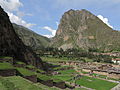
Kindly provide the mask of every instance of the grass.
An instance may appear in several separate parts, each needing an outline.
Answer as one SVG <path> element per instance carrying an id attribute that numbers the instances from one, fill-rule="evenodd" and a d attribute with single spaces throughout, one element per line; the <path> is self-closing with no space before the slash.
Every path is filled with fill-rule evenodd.
<path id="1" fill-rule="evenodd" d="M 109 90 L 118 84 L 116 83 L 115 83 L 103 80 L 95 78 L 84 76 L 81 78 L 79 79 L 81 80 L 77 80 L 76 83 L 83 86 L 94 89 L 99 90 Z"/>
<path id="2" fill-rule="evenodd" d="M 44 81 L 51 80 L 53 79 L 49 76 L 41 74 L 37 74 L 37 78 L 38 78 Z"/>
<path id="3" fill-rule="evenodd" d="M 22 62 L 21 63 L 20 61 L 15 63 L 19 64 L 24 64 L 26 63 Z"/>
<path id="4" fill-rule="evenodd" d="M 14 67 L 9 63 L 0 63 L 0 70 L 7 69 L 14 69 Z"/>
<path id="5" fill-rule="evenodd" d="M 0 56 L 0 58 L 7 59 L 14 59 L 12 57 L 4 56 Z"/>
<path id="6" fill-rule="evenodd" d="M 24 68 L 16 68 L 22 75 L 26 76 L 35 75 L 35 72 L 33 72 Z"/>
<path id="7" fill-rule="evenodd" d="M 25 67 L 30 68 L 36 68 L 36 67 L 32 65 L 28 65 Z"/>
<path id="8" fill-rule="evenodd" d="M 62 74 L 77 74 L 77 73 L 74 69 L 70 69 L 68 70 L 60 70 L 59 72 Z"/>
<path id="9" fill-rule="evenodd" d="M 59 67 L 55 67 L 54 70 L 58 70 L 63 68 L 67 68 L 71 66 L 57 66 Z"/>
<path id="10" fill-rule="evenodd" d="M 51 78 L 56 79 L 58 79 L 63 81 L 67 81 L 73 78 L 73 76 L 69 75 L 55 75 Z"/>
<path id="11" fill-rule="evenodd" d="M 31 82 L 30 82 L 23 78 L 18 76 L 11 76 L 13 77 L 8 77 L 5 79 L 9 81 L 18 89 L 10 89 L 13 90 L 43 90 L 38 86 L 37 86 Z"/>
<path id="12" fill-rule="evenodd" d="M 57 62 L 64 61 L 68 61 L 68 59 L 64 58 L 60 58 L 48 57 L 42 57 L 40 58 L 44 61 L 51 62 Z"/>

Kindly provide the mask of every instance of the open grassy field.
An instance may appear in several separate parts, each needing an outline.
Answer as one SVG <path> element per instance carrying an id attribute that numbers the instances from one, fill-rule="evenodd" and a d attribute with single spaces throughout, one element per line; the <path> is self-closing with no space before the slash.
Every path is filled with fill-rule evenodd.
<path id="1" fill-rule="evenodd" d="M 95 78 L 84 76 L 75 82 L 78 84 L 89 88 L 92 88 L 98 90 L 109 90 L 117 85 L 117 83 L 114 83 L 107 81 Z"/>

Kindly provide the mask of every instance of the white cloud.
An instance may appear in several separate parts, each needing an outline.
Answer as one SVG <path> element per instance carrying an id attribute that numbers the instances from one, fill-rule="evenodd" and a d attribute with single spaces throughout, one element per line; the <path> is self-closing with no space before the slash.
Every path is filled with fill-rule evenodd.
<path id="1" fill-rule="evenodd" d="M 2 7 L 3 9 L 4 7 L 4 10 L 9 12 L 14 11 L 18 11 L 19 7 L 23 6 L 23 4 L 18 0 L 0 0 L 0 4 Z"/>
<path id="2" fill-rule="evenodd" d="M 49 38 L 52 38 L 54 36 L 52 35 L 42 35 Z"/>
<path id="3" fill-rule="evenodd" d="M 55 30 L 48 26 L 43 26 L 45 27 L 41 28 L 47 30 L 51 32 L 51 35 L 43 35 L 49 38 L 54 37 L 56 33 L 56 30 Z"/>
<path id="4" fill-rule="evenodd" d="M 59 23 L 60 22 L 56 22 L 57 28 L 59 24 Z"/>
<path id="5" fill-rule="evenodd" d="M 34 25 L 36 24 L 28 23 L 21 18 L 24 16 L 29 14 L 22 13 L 24 12 L 19 11 L 19 7 L 23 6 L 23 4 L 18 0 L 0 0 L 0 4 L 5 11 L 7 12 L 11 22 L 13 23 L 17 23 L 16 24 L 24 26 L 28 28 L 32 27 Z M 17 14 L 18 15 L 16 15 L 12 13 L 13 11 Z"/>
<path id="6" fill-rule="evenodd" d="M 28 23 L 20 18 L 20 17 L 17 16 L 12 13 L 7 12 L 12 23 L 16 23 L 16 24 L 24 26 L 28 28 L 33 27 L 31 26 L 36 25 L 34 24 Z"/>
<path id="7" fill-rule="evenodd" d="M 105 18 L 101 15 L 96 16 L 100 19 L 106 24 L 110 27 L 113 28 L 113 26 L 111 26 L 108 20 L 108 18 Z"/>

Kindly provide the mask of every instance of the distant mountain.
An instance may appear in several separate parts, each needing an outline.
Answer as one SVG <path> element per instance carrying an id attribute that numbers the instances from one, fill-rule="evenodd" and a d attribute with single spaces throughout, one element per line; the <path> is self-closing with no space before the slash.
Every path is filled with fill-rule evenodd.
<path id="1" fill-rule="evenodd" d="M 36 55 L 29 47 L 25 46 L 21 39 L 19 38 L 14 29 L 11 22 L 10 23 L 9 17 L 5 11 L 0 7 L 0 56 L 9 56 L 14 58 L 14 62 L 19 61 L 25 62 L 26 64 L 33 65 L 39 68 L 43 68 L 43 64 L 41 59 L 36 56 Z"/>
<path id="2" fill-rule="evenodd" d="M 31 30 L 29 30 L 29 29 L 19 25 L 15 24 L 13 24 L 13 26 L 16 32 L 22 40 L 23 41 L 25 45 L 29 46 L 34 50 L 38 50 L 42 48 L 47 47 L 50 42 L 50 41 L 51 40 L 46 37 L 40 35 L 36 33 Z"/>
<path id="3" fill-rule="evenodd" d="M 107 51 L 114 50 L 120 50 L 120 32 L 114 30 L 101 21 L 98 17 L 94 15 L 90 12 L 84 9 L 80 10 L 72 10 L 72 9 L 66 12 L 65 12 L 60 21 L 60 23 L 57 32 L 55 36 L 52 40 L 51 45 L 52 46 L 65 49 L 72 48 L 76 48 L 81 49 L 81 48 L 86 50 L 91 49 L 95 49 Z"/>

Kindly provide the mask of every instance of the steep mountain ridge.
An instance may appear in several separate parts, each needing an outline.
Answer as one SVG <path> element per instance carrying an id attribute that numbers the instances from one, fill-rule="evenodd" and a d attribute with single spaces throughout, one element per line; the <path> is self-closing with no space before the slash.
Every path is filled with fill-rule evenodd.
<path id="1" fill-rule="evenodd" d="M 60 22 L 56 35 L 53 39 L 51 43 L 51 47 L 52 46 L 65 49 L 72 48 L 81 48 L 87 50 L 90 48 L 102 50 L 107 51 L 111 50 L 115 50 L 120 49 L 119 44 L 120 46 L 120 32 L 114 30 L 101 21 L 98 17 L 94 15 L 90 12 L 84 9 L 80 10 L 72 10 L 72 9 L 66 12 L 65 12 L 60 21 Z"/>
<path id="2" fill-rule="evenodd" d="M 15 61 L 13 62 L 20 61 L 25 62 L 27 64 L 33 65 L 39 68 L 43 68 L 43 64 L 41 59 L 36 56 L 36 55 L 29 47 L 25 46 L 21 40 L 15 32 L 14 28 L 13 28 L 12 24 L 9 19 L 9 17 L 5 11 L 0 7 L 0 56 L 8 56 L 13 57 Z"/>
<path id="3" fill-rule="evenodd" d="M 47 47 L 50 42 L 50 39 L 46 37 L 40 35 L 27 28 L 24 27 L 13 23 L 13 28 L 14 26 L 15 31 L 18 35 L 21 40 L 22 38 L 22 42 L 23 41 L 25 45 L 30 47 L 34 50 L 39 50 L 39 49 Z"/>

